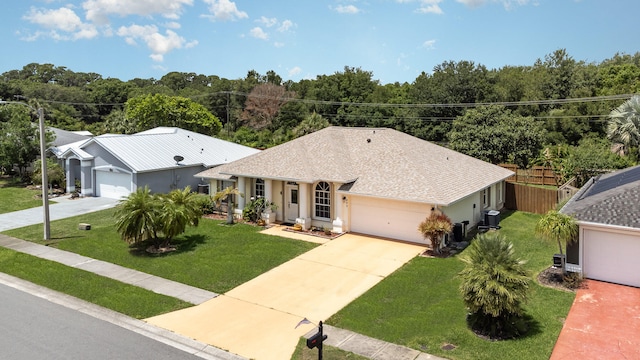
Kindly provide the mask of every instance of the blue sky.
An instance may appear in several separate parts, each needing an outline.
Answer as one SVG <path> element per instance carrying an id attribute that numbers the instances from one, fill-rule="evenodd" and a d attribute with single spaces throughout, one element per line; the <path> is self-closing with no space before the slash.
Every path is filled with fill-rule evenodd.
<path id="1" fill-rule="evenodd" d="M 133 78 L 159 78 L 170 71 L 192 72 L 232 79 L 244 78 L 251 69 L 263 74 L 272 69 L 286 80 L 314 79 L 317 75 L 336 73 L 349 66 L 373 72 L 373 78 L 383 83 L 411 82 L 422 72 L 431 72 L 434 66 L 450 60 L 468 60 L 494 69 L 509 65 L 529 65 L 562 47 L 576 60 L 599 62 L 620 53 L 633 54 L 640 51 L 637 15 L 640 11 L 640 1 L 634 0 L 274 0 L 14 0 L 6 2 L 0 15 L 0 44 L 3 50 L 0 59 L 0 72 L 21 68 L 30 63 L 50 63 L 79 72 L 94 72 L 126 81 Z"/>

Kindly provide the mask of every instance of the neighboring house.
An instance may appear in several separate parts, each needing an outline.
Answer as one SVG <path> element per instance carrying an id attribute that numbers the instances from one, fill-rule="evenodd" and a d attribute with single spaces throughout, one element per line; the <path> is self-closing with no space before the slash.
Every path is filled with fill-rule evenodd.
<path id="1" fill-rule="evenodd" d="M 379 128 L 353 128 L 329 127 L 234 162 L 207 170 L 195 176 L 211 180 L 212 191 L 234 184 L 246 196 L 237 199 L 238 210 L 252 197 L 264 196 L 278 207 L 269 219 L 287 223 L 301 223 L 305 227 L 331 227 L 336 231 L 349 231 L 420 243 L 427 243 L 416 228 L 436 208 L 444 212 L 455 222 L 469 221 L 471 227 L 479 222 L 486 210 L 502 208 L 505 194 L 504 180 L 514 173 L 508 170 L 391 129 Z"/>
<path id="2" fill-rule="evenodd" d="M 573 216 L 579 224 L 579 241 L 567 247 L 567 267 L 568 271 L 581 272 L 587 278 L 640 287 L 640 238 L 640 165 L 590 179 L 562 208 L 561 212 Z"/>
<path id="3" fill-rule="evenodd" d="M 55 135 L 54 141 L 49 145 L 52 147 L 57 147 L 66 145 L 80 141 L 85 141 L 91 138 L 91 135 L 81 134 L 77 133 L 79 132 L 74 132 L 51 127 L 46 128 Z"/>
<path id="4" fill-rule="evenodd" d="M 50 149 L 58 158 L 64 160 L 67 181 L 66 192 L 75 192 L 76 182 L 80 184 L 81 196 L 101 196 L 115 198 L 127 196 L 139 188 L 147 186 L 155 193 L 166 193 L 173 189 L 189 186 L 196 191 L 199 184 L 194 175 L 210 167 L 230 162 L 258 152 L 258 150 L 178 128 L 161 127 L 131 135 L 114 135 L 108 134 Z"/>

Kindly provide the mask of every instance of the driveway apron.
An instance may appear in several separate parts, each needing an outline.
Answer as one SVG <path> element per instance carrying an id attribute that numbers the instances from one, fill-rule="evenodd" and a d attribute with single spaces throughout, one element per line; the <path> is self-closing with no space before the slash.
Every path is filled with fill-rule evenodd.
<path id="1" fill-rule="evenodd" d="M 552 353 L 551 360 L 582 359 L 617 360 L 628 359 L 640 359 L 640 288 L 631 287 L 596 281 L 588 280 L 585 288 L 578 290 L 575 299 Z"/>
<path id="2" fill-rule="evenodd" d="M 249 358 L 262 360 L 290 358 L 300 337 L 312 330 L 318 322 L 331 316 L 424 250 L 424 246 L 356 235 L 346 234 L 295 258 L 231 290 L 225 294 L 197 306 L 147 319 L 152 324 Z M 305 317 L 314 323 L 297 326 Z"/>

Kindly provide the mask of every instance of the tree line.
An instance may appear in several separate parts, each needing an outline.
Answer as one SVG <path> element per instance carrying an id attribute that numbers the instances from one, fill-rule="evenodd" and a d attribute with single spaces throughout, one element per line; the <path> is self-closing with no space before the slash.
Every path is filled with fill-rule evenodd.
<path id="1" fill-rule="evenodd" d="M 88 130 L 97 135 L 105 133 L 131 133 L 155 126 L 179 126 L 255 147 L 264 148 L 276 145 L 328 125 L 382 127 L 392 128 L 426 140 L 447 144 L 460 151 L 472 154 L 484 152 L 483 158 L 493 162 L 513 161 L 524 167 L 545 161 L 544 155 L 566 153 L 586 142 L 599 148 L 611 147 L 606 137 L 607 115 L 640 90 L 640 54 L 614 54 L 612 58 L 596 63 L 575 60 L 563 49 L 559 49 L 527 66 L 507 66 L 497 69 L 489 69 L 472 61 L 446 61 L 418 75 L 413 82 L 381 84 L 370 71 L 347 66 L 333 74 L 297 81 L 285 80 L 272 70 L 263 75 L 251 69 L 243 79 L 228 79 L 217 76 L 183 72 L 170 72 L 160 78 L 122 80 L 104 77 L 97 73 L 81 73 L 50 64 L 28 64 L 21 69 L 4 72 L 0 78 L 0 99 L 13 100 L 16 96 L 39 101 L 38 106 L 44 107 L 47 124 L 67 130 Z M 494 150 L 486 149 L 486 139 L 506 137 L 505 144 L 494 144 Z M 472 148 L 473 143 L 484 142 L 479 145 L 481 151 Z M 178 110 L 163 113 L 165 108 Z M 1 117 L 0 122 L 7 122 L 9 118 Z"/>

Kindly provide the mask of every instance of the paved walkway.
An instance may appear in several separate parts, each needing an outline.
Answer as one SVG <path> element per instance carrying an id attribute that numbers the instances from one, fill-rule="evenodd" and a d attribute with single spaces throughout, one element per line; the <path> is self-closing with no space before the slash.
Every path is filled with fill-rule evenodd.
<path id="1" fill-rule="evenodd" d="M 298 342 L 299 338 L 315 328 L 311 323 L 295 327 L 302 319 L 307 318 L 316 323 L 331 316 L 424 250 L 423 246 L 377 239 L 349 234 L 345 234 L 291 260 L 201 305 L 146 319 L 150 323 L 249 358 L 264 360 L 277 360 L 290 358 Z M 394 356 L 388 359 L 398 359 Z"/>
<path id="2" fill-rule="evenodd" d="M 51 201 L 56 201 L 56 203 L 51 203 L 49 207 L 50 219 L 52 221 L 66 218 L 111 208 L 117 205 L 118 200 L 99 197 L 89 197 L 71 200 L 67 197 L 52 198 Z M 33 208 L 2 214 L 0 214 L 0 232 L 12 229 L 43 223 L 43 208 L 41 206 Z"/>
<path id="3" fill-rule="evenodd" d="M 587 280 L 585 288 L 578 290 L 576 296 L 552 353 L 550 360 L 585 359 L 613 360 L 634 359 L 640 359 L 640 288 L 619 285 L 591 280 Z"/>

